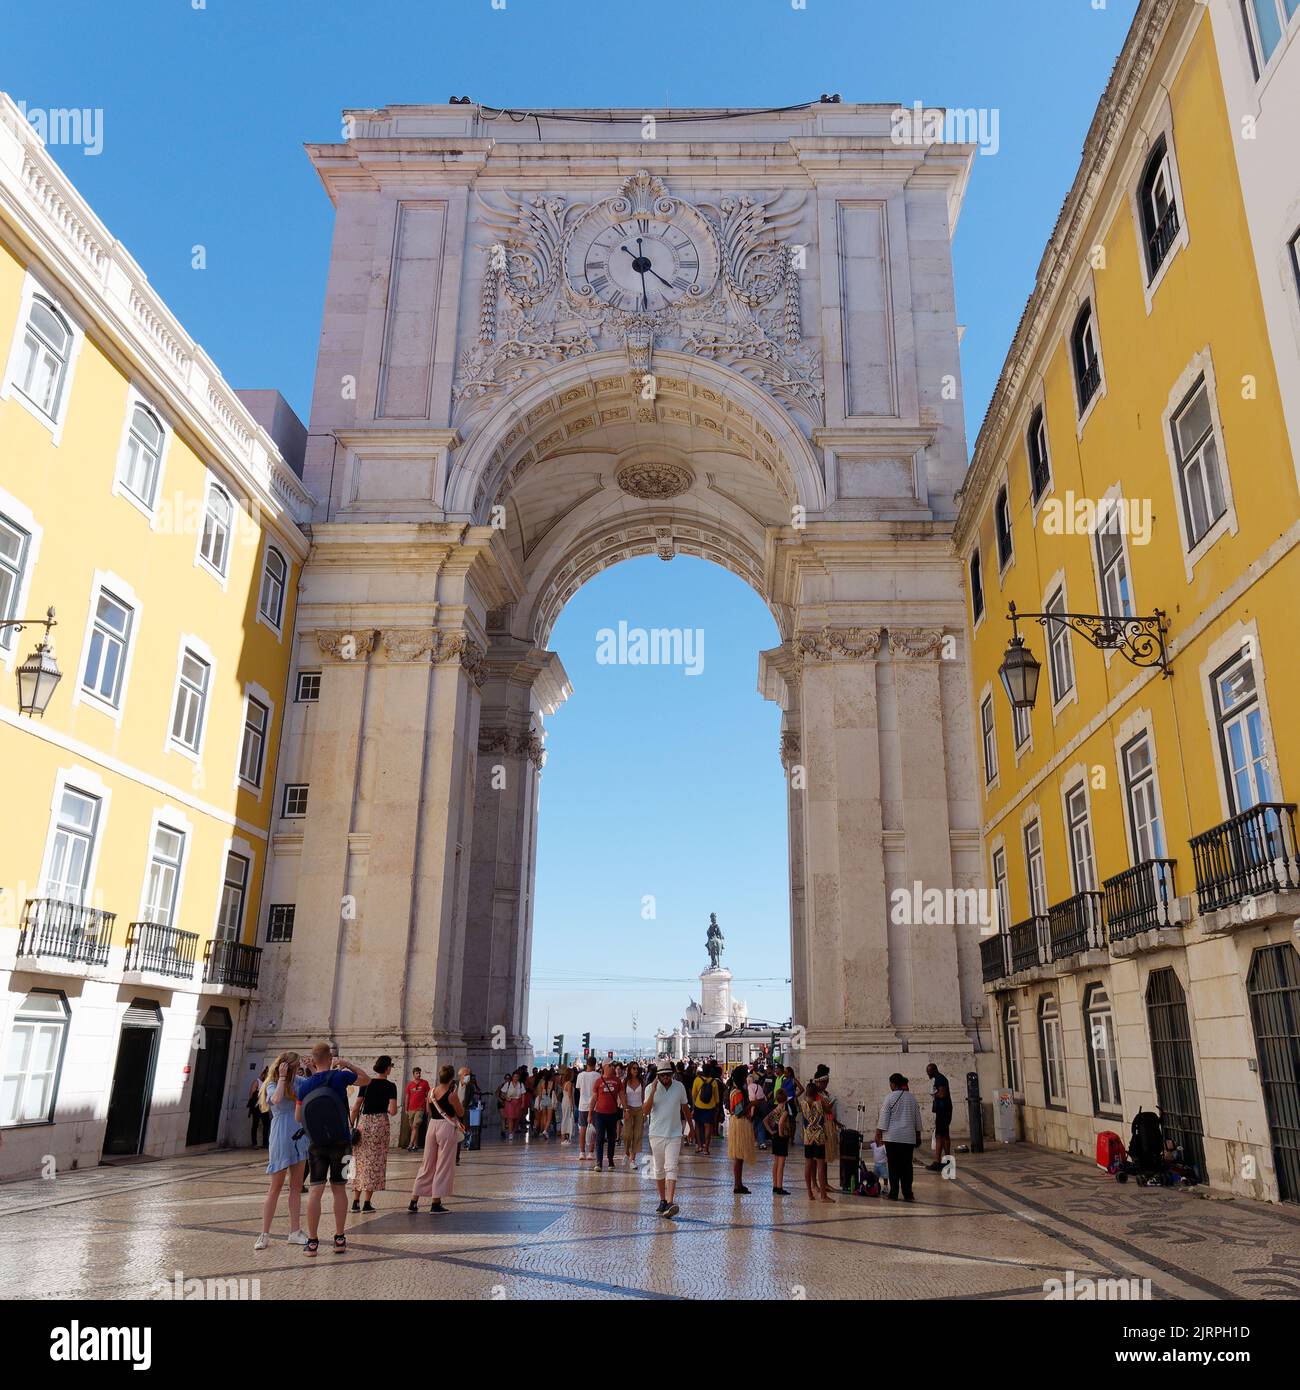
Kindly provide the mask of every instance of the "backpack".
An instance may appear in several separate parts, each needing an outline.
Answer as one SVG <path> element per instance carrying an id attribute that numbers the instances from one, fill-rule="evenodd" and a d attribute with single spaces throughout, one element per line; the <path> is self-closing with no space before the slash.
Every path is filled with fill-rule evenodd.
<path id="1" fill-rule="evenodd" d="M 352 1132 L 344 1097 L 329 1084 L 320 1084 L 313 1088 L 301 1102 L 302 1123 L 311 1145 L 317 1147 L 346 1146 L 351 1143 Z"/>
<path id="2" fill-rule="evenodd" d="M 701 1109 L 710 1110 L 716 1105 L 715 1082 L 710 1079 L 703 1082 L 700 1089 L 699 1105 Z"/>

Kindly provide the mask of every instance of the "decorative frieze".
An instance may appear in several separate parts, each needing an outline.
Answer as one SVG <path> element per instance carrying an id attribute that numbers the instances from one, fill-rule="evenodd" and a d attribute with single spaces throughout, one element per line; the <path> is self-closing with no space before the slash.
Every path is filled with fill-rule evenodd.
<path id="1" fill-rule="evenodd" d="M 318 646 L 323 655 L 330 656 L 339 661 L 363 661 L 374 650 L 378 632 L 374 630 L 317 630 L 316 637 Z"/>
<path id="2" fill-rule="evenodd" d="M 439 645 L 433 659 L 436 664 L 444 664 L 457 660 L 477 687 L 482 687 L 488 676 L 485 650 L 467 632 L 439 633 Z"/>
<path id="3" fill-rule="evenodd" d="M 385 654 L 391 662 L 414 662 L 433 655 L 438 645 L 438 634 L 431 628 L 414 628 L 410 629 L 384 629 L 382 639 Z"/>
<path id="4" fill-rule="evenodd" d="M 515 733 L 503 727 L 481 727 L 478 736 L 478 751 L 482 754 L 500 754 L 513 757 L 526 757 L 539 771 L 544 764 L 546 755 L 543 740 L 531 729 L 525 733 Z"/>
<path id="5" fill-rule="evenodd" d="M 801 745 L 800 736 L 796 733 L 788 731 L 783 731 L 780 737 L 780 758 L 783 766 L 787 771 L 799 762 L 801 753 Z"/>
<path id="6" fill-rule="evenodd" d="M 798 634 L 795 640 L 796 649 L 802 661 L 810 660 L 821 663 L 846 660 L 875 660 L 882 644 L 883 633 L 881 629 L 871 628 L 826 626 L 816 633 L 805 632 Z"/>
<path id="7" fill-rule="evenodd" d="M 944 643 L 945 633 L 942 628 L 915 627 L 911 628 L 889 628 L 889 640 L 890 650 L 895 659 L 914 660 L 936 659 L 941 655 Z"/>

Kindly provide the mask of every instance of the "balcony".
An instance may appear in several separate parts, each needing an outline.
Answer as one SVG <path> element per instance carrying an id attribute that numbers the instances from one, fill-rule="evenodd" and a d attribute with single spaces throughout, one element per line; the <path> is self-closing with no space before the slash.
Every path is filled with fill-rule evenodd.
<path id="1" fill-rule="evenodd" d="M 1105 880 L 1105 921 L 1110 942 L 1128 939 L 1145 932 L 1178 925 L 1178 917 L 1174 876 L 1175 861 L 1168 859 L 1150 859 Z"/>
<path id="2" fill-rule="evenodd" d="M 1008 949 L 1012 974 L 1038 967 L 1046 962 L 1045 950 L 1047 917 L 1035 916 L 1012 927 L 1008 933 Z"/>
<path id="3" fill-rule="evenodd" d="M 983 982 L 989 984 L 1006 977 L 1009 973 L 1006 954 L 1007 936 L 1000 931 L 995 935 L 980 940 L 980 950 Z"/>
<path id="4" fill-rule="evenodd" d="M 1083 412 L 1096 394 L 1101 384 L 1101 367 L 1099 358 L 1093 358 L 1080 373 L 1078 377 L 1079 411 Z"/>
<path id="5" fill-rule="evenodd" d="M 129 924 L 124 969 L 128 972 L 146 971 L 187 979 L 193 976 L 199 934 L 149 922 L 133 922 Z"/>
<path id="6" fill-rule="evenodd" d="M 1176 204 L 1171 202 L 1159 224 L 1148 235 L 1148 253 L 1151 277 L 1154 277 L 1167 256 L 1170 248 L 1180 229 L 1180 221 Z"/>
<path id="7" fill-rule="evenodd" d="M 70 902 L 44 898 L 27 900 L 24 906 L 18 948 L 18 956 L 52 957 L 87 965 L 103 966 L 108 963 L 111 937 L 116 914 Z"/>
<path id="8" fill-rule="evenodd" d="M 260 965 L 261 949 L 235 941 L 221 940 L 210 940 L 204 945 L 204 984 L 224 985 L 239 989 L 253 990 L 257 988 Z"/>
<path id="9" fill-rule="evenodd" d="M 1051 961 L 1061 961 L 1090 950 L 1101 950 L 1106 948 L 1106 936 L 1103 912 L 1103 894 L 1098 891 L 1084 891 L 1050 907 L 1048 917 L 1048 933 Z"/>
<path id="10" fill-rule="evenodd" d="M 1260 803 L 1190 840 L 1195 870 L 1198 906 L 1202 915 L 1223 909 L 1246 899 L 1268 893 L 1280 893 L 1300 888 L 1300 862 L 1296 848 L 1294 803 Z"/>

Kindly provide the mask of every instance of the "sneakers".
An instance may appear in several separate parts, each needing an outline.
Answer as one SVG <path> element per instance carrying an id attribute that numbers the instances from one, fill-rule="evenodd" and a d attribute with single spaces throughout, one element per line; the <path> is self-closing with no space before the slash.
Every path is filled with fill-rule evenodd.
<path id="1" fill-rule="evenodd" d="M 287 1238 L 287 1244 L 302 1246 L 306 1244 L 308 1238 L 303 1230 L 298 1230 L 290 1232 Z"/>
<path id="2" fill-rule="evenodd" d="M 655 1213 L 661 1216 L 667 1211 L 669 1204 L 665 1199 L 661 1199 L 658 1204 Z"/>
<path id="3" fill-rule="evenodd" d="M 254 1247 L 255 1251 L 265 1250 L 269 1245 L 269 1234 L 264 1231 L 258 1237 Z"/>
<path id="4" fill-rule="evenodd" d="M 943 1164 L 939 1162 L 933 1162 L 926 1165 L 926 1171 L 933 1172 L 943 1172 Z"/>
<path id="5" fill-rule="evenodd" d="M 673 1218 L 678 1214 L 680 1209 L 677 1203 L 671 1201 L 667 1206 L 664 1212 L 664 1216 L 669 1219 Z"/>

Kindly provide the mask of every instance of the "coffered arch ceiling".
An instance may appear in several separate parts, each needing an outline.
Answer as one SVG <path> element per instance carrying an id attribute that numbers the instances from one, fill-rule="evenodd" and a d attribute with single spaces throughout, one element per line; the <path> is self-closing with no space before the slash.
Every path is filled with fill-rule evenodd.
<path id="1" fill-rule="evenodd" d="M 449 484 L 449 512 L 469 499 L 475 520 L 499 524 L 527 586 L 510 622 L 516 634 L 544 644 L 566 600 L 596 572 L 630 556 L 690 554 L 710 559 L 744 579 L 764 598 L 764 555 L 768 528 L 789 527 L 797 505 L 812 513 L 823 506 L 821 470 L 812 447 L 780 406 L 729 369 L 672 354 L 656 355 L 649 379 L 622 354 L 609 353 L 531 382 L 500 408 L 459 452 Z"/>

